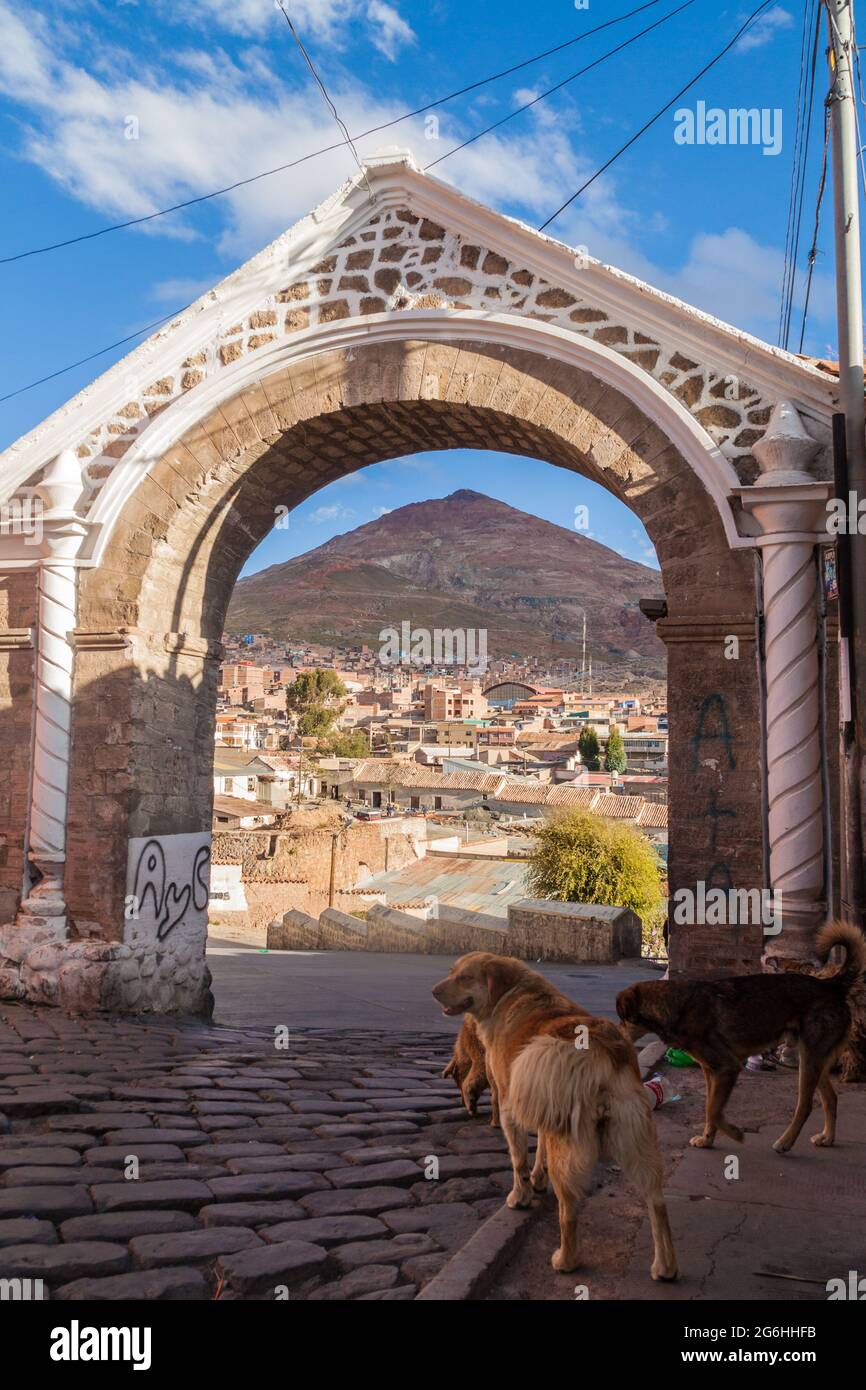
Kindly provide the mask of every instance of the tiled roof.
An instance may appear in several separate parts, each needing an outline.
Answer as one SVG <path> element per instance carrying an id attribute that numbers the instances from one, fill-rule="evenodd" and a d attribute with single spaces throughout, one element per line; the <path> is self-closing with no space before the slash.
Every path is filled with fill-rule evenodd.
<path id="1" fill-rule="evenodd" d="M 426 768 L 419 764 L 406 764 L 367 759 L 354 770 L 353 781 L 357 784 L 370 784 L 393 787 L 459 791 L 476 791 L 483 794 L 493 794 L 504 780 L 502 773 L 489 773 L 477 771 L 464 771 L 444 773 Z"/>
<path id="2" fill-rule="evenodd" d="M 562 806 L 589 810 L 594 808 L 595 802 L 603 796 L 597 787 L 575 784 L 562 784 L 552 788 L 548 793 L 547 804 L 554 807 Z"/>
<path id="3" fill-rule="evenodd" d="M 496 793 L 495 799 L 501 801 L 530 804 L 546 804 L 550 791 L 549 785 L 518 779 L 504 779 Z"/>
<path id="4" fill-rule="evenodd" d="M 595 813 L 610 819 L 637 819 L 643 805 L 643 798 L 636 796 L 610 795 L 602 795 L 592 808 Z"/>
<path id="5" fill-rule="evenodd" d="M 668 806 L 664 804 L 645 801 L 638 818 L 638 824 L 649 828 L 664 829 L 668 828 Z"/>

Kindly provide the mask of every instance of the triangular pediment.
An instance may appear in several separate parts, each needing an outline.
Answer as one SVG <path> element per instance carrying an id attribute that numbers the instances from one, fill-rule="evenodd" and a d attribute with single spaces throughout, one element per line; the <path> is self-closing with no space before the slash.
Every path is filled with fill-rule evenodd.
<path id="1" fill-rule="evenodd" d="M 6 452 L 0 470 L 0 497 L 29 482 L 65 447 L 76 450 L 90 494 L 98 493 L 128 448 L 157 415 L 240 360 L 303 334 L 314 351 L 316 331 L 339 322 L 425 312 L 531 319 L 592 340 L 634 363 L 688 410 L 747 483 L 755 476 L 751 447 L 760 438 L 777 399 L 793 400 L 818 438 L 825 442 L 836 403 L 837 382 L 809 365 L 621 272 L 466 197 L 446 184 L 420 172 L 409 155 L 388 154 L 369 161 L 365 171 L 198 300 Z"/>

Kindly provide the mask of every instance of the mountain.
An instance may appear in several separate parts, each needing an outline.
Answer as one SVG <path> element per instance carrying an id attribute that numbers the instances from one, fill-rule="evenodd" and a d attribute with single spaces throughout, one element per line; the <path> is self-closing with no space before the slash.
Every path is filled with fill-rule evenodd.
<path id="1" fill-rule="evenodd" d="M 464 488 L 444 498 L 406 505 L 304 554 L 238 581 L 229 608 L 225 629 L 234 636 L 250 631 L 331 646 L 380 645 L 379 631 L 407 620 L 416 628 L 486 628 L 489 659 L 518 656 L 580 659 L 583 615 L 586 609 L 587 653 L 592 656 L 594 677 L 601 678 L 606 668 L 619 681 L 630 675 L 652 681 L 665 679 L 665 648 L 638 608 L 638 599 L 662 594 L 659 572 L 627 559 L 586 536 L 551 523 Z"/>

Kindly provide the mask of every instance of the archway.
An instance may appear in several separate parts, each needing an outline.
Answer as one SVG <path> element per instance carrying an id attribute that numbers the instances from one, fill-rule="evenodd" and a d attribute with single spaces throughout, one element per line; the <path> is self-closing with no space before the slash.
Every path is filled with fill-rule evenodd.
<path id="1" fill-rule="evenodd" d="M 817 373 L 778 354 L 754 363 L 760 388 L 725 371 L 744 338 L 695 314 L 686 332 L 683 305 L 671 310 L 666 348 L 645 331 L 640 291 L 626 313 L 582 307 L 606 286 L 601 273 L 584 300 L 510 258 L 430 221 L 430 187 L 455 222 L 465 200 L 406 170 L 418 212 L 409 210 L 405 188 L 373 216 L 354 188 L 344 201 L 355 221 L 340 223 L 339 255 L 322 259 L 324 231 L 303 249 L 307 277 L 264 301 L 289 305 L 280 334 L 274 308 L 249 309 L 266 291 L 258 258 L 249 265 L 246 317 L 221 335 L 241 345 L 194 351 L 203 326 L 181 322 L 170 348 L 173 371 L 154 380 L 154 354 L 138 362 L 134 399 L 120 407 L 130 370 L 88 417 L 116 423 L 118 445 L 84 443 L 47 469 L 34 468 L 62 425 L 13 459 L 12 481 L 36 483 L 48 503 L 34 679 L 6 711 L 12 740 L 35 703 L 35 755 L 27 807 L 8 811 L 6 895 L 21 883 L 26 901 L 6 939 L 20 942 L 15 987 L 35 997 L 100 1000 L 116 1008 L 206 1009 L 204 882 L 211 824 L 213 728 L 220 635 L 230 593 L 245 558 L 274 523 L 276 508 L 291 508 L 322 485 L 367 464 L 417 451 L 465 446 L 533 456 L 599 481 L 634 509 L 656 547 L 668 610 L 658 625 L 669 654 L 671 889 L 693 884 L 784 892 L 793 950 L 826 909 L 829 848 L 823 780 L 815 575 L 816 514 L 828 489 L 801 470 L 826 445 L 830 392 Z M 760 924 L 739 928 L 693 927 L 671 939 L 675 970 L 757 968 L 762 944 Z M 34 594 L 20 578 L 33 559 L 11 570 L 9 631 L 21 633 Z M 504 223 L 520 255 L 550 264 L 551 244 Z M 781 394 L 793 384 L 810 417 L 811 436 Z M 674 347 L 678 329 L 692 352 L 702 329 L 705 366 Z M 82 459 L 91 489 L 86 511 L 74 497 Z M 147 901 L 148 913 L 127 917 L 128 898 Z M 755 457 L 768 469 L 768 479 L 755 486 Z M 563 247 L 560 282 L 588 273 L 568 271 Z M 365 294 L 371 275 L 384 298 Z"/>

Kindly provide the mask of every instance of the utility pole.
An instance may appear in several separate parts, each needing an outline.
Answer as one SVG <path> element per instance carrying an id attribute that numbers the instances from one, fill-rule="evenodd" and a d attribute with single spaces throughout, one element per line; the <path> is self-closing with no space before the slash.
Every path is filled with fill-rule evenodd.
<path id="1" fill-rule="evenodd" d="M 842 916 L 864 925 L 863 851 L 866 840 L 863 824 L 866 795 L 864 784 L 864 755 L 866 751 L 866 536 L 858 534 L 858 503 L 866 497 L 866 411 L 864 407 L 864 360 L 856 115 L 853 66 L 855 62 L 853 0 L 824 0 L 828 22 L 834 207 L 840 403 L 845 420 L 844 450 L 836 449 L 837 484 L 843 480 L 850 588 L 850 630 L 840 644 L 840 686 L 844 705 L 840 712 L 843 809 L 845 821 L 840 827 L 840 840 L 846 862 L 842 888 Z M 846 456 L 840 469 L 840 451 Z M 850 691 L 850 710 L 845 707 Z M 849 506 L 853 494 L 853 515 Z"/>

